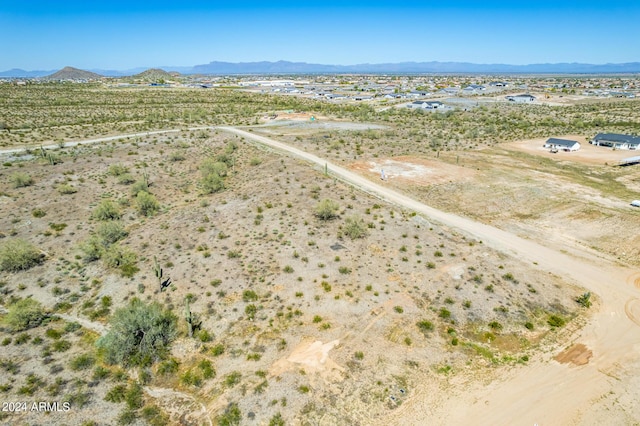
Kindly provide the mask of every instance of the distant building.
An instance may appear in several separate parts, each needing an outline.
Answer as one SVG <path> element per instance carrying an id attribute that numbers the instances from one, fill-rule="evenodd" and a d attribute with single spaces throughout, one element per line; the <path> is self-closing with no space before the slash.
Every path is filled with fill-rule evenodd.
<path id="1" fill-rule="evenodd" d="M 406 105 L 410 108 L 419 109 L 434 109 L 443 108 L 444 106 L 445 105 L 441 102 L 437 101 L 415 101 L 410 104 Z"/>
<path id="2" fill-rule="evenodd" d="M 536 100 L 535 96 L 534 96 L 527 94 L 523 94 L 519 95 L 514 95 L 506 96 L 506 99 L 511 102 L 520 103 L 531 103 L 535 101 Z"/>
<path id="3" fill-rule="evenodd" d="M 507 87 L 508 85 L 508 83 L 506 82 L 499 81 L 495 81 L 488 84 L 491 86 L 496 87 Z"/>
<path id="4" fill-rule="evenodd" d="M 589 142 L 594 145 L 610 147 L 614 149 L 629 150 L 640 150 L 640 137 L 621 134 L 599 133 Z"/>
<path id="5" fill-rule="evenodd" d="M 555 149 L 570 152 L 579 150 L 581 146 L 579 142 L 572 140 L 561 139 L 553 138 L 549 138 L 543 146 L 544 148 Z"/>
<path id="6" fill-rule="evenodd" d="M 475 94 L 485 90 L 487 88 L 483 87 L 485 86 L 472 84 L 468 86 L 463 89 L 463 93 L 468 94 Z"/>

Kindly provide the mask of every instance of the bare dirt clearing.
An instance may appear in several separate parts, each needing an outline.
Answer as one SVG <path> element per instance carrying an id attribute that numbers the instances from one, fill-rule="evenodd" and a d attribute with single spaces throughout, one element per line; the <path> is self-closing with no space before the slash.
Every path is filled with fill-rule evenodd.
<path id="1" fill-rule="evenodd" d="M 382 179 L 382 172 L 384 172 L 384 177 L 389 180 L 398 180 L 417 185 L 425 186 L 430 185 L 456 181 L 468 181 L 472 179 L 474 175 L 473 170 L 455 166 L 444 163 L 412 157 L 398 157 L 389 159 L 379 159 L 354 163 L 348 166 L 350 169 L 373 178 L 377 177 Z"/>

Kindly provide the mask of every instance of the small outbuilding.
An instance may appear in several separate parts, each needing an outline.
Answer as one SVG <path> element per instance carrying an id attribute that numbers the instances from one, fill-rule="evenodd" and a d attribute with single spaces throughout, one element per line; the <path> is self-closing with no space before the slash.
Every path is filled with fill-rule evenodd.
<path id="1" fill-rule="evenodd" d="M 543 146 L 544 148 L 548 148 L 552 150 L 560 150 L 568 152 L 576 151 L 580 149 L 581 145 L 578 141 L 554 138 L 549 138 Z"/>

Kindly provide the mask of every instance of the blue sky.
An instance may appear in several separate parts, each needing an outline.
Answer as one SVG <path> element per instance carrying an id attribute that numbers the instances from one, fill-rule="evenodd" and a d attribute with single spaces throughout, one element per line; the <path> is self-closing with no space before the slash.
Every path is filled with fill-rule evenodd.
<path id="1" fill-rule="evenodd" d="M 69 65 L 85 69 L 125 69 L 156 66 L 189 66 L 216 61 L 242 62 L 284 60 L 328 64 L 382 63 L 412 61 L 448 61 L 515 64 L 577 62 L 602 64 L 640 61 L 640 0 L 581 1 L 479 0 L 366 1 L 304 0 L 215 2 L 199 0 L 189 1 L 77 1 L 53 2 L 38 0 L 24 2 L 0 0 L 0 69 L 53 70 Z"/>

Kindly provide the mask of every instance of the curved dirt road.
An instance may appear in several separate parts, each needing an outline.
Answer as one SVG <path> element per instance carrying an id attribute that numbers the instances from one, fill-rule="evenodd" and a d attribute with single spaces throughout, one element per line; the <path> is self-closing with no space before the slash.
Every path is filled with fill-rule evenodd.
<path id="1" fill-rule="evenodd" d="M 222 131 L 230 132 L 329 169 L 331 174 L 362 190 L 407 209 L 415 211 L 446 225 L 453 227 L 478 239 L 488 246 L 536 265 L 542 273 L 553 273 L 577 284 L 598 295 L 601 301 L 600 308 L 585 327 L 578 332 L 573 343 L 581 343 L 593 351 L 593 356 L 588 364 L 579 367 L 562 364 L 551 360 L 533 362 L 529 365 L 506 372 L 505 379 L 495 381 L 487 385 L 463 383 L 450 395 L 435 395 L 417 390 L 415 397 L 409 399 L 379 424 L 462 424 L 507 425 L 624 424 L 640 422 L 640 390 L 636 372 L 640 366 L 640 291 L 634 284 L 634 271 L 578 251 L 567 254 L 486 225 L 452 214 L 443 212 L 304 151 L 269 138 L 231 127 L 217 127 Z"/>

